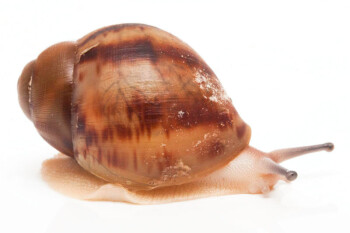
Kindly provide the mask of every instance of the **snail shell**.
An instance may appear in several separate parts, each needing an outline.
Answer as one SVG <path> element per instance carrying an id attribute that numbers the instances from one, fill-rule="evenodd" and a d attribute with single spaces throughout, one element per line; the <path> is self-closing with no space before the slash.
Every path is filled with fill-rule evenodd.
<path id="1" fill-rule="evenodd" d="M 290 181 L 296 178 L 296 173 L 277 165 L 281 161 L 302 154 L 320 150 L 330 150 L 334 147 L 331 143 L 319 145 L 264 153 L 249 146 L 251 131 L 249 126 L 241 119 L 214 73 L 198 54 L 186 44 L 171 34 L 154 27 L 138 24 L 121 24 L 98 29 L 75 42 L 65 42 L 49 47 L 25 67 L 18 82 L 19 102 L 26 116 L 32 121 L 42 137 L 50 144 L 64 154 L 73 157 L 81 167 L 94 176 L 84 180 L 102 178 L 103 182 L 95 181 L 100 185 L 107 183 L 118 184 L 124 190 L 147 193 L 157 197 L 157 192 L 146 191 L 157 188 L 161 194 L 167 186 L 172 193 L 179 189 L 190 194 L 187 199 L 199 197 L 195 192 L 202 192 L 204 197 L 212 194 L 241 193 L 260 193 L 270 189 L 280 179 Z M 130 196 L 126 198 L 104 198 L 106 191 L 92 199 L 122 200 L 130 202 Z M 71 180 L 78 175 L 65 171 L 63 175 L 71 174 Z M 77 167 L 68 162 L 68 167 Z M 54 166 L 48 165 L 50 169 L 55 170 Z M 215 187 L 211 192 L 208 186 Z M 182 200 L 174 197 L 170 200 Z"/>
<path id="2" fill-rule="evenodd" d="M 34 123 L 39 132 L 46 141 L 63 153 L 74 157 L 81 166 L 95 175 L 108 181 L 142 189 L 186 183 L 202 177 L 227 164 L 248 145 L 250 137 L 250 128 L 240 118 L 214 73 L 198 55 L 187 45 L 171 34 L 150 26 L 134 24 L 123 24 L 104 28 L 91 33 L 76 42 L 66 42 L 55 45 L 46 50 L 34 61 L 27 65 L 19 82 L 21 106 L 26 114 Z M 30 83 L 29 92 L 25 84 Z"/>

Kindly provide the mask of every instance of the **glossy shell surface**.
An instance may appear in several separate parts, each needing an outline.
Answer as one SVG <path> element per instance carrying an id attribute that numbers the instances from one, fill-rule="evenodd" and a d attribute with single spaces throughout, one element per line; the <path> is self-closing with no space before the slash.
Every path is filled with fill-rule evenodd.
<path id="1" fill-rule="evenodd" d="M 73 102 L 73 141 L 76 160 L 84 167 L 96 175 L 114 182 L 135 186 L 147 186 L 154 187 L 188 182 L 211 172 L 232 160 L 248 143 L 250 135 L 250 128 L 241 120 L 214 73 L 190 47 L 175 37 L 159 29 L 143 25 L 117 25 L 98 30 L 86 36 L 78 41 L 79 63 L 75 66 Z"/>
<path id="2" fill-rule="evenodd" d="M 43 128 L 43 132 L 38 129 L 42 136 L 54 134 L 47 141 L 65 154 L 72 155 L 85 170 L 112 183 L 118 183 L 131 188 L 147 189 L 191 182 L 224 166 L 237 156 L 248 144 L 250 139 L 250 127 L 242 121 L 214 73 L 193 49 L 171 34 L 151 26 L 136 24 L 123 24 L 102 28 L 87 35 L 76 42 L 69 42 L 61 44 L 62 51 L 50 52 L 56 54 L 54 63 L 49 58 L 42 62 L 35 61 L 34 73 L 56 80 L 47 85 L 48 78 L 44 79 L 45 86 L 38 90 L 39 108 L 35 110 L 33 85 L 29 98 L 31 102 L 29 108 L 33 119 L 33 113 L 43 124 L 35 123 Z M 42 68 L 39 72 L 39 66 L 50 67 L 49 62 L 65 68 L 61 73 L 55 69 Z M 45 51 L 38 57 L 51 54 Z M 33 81 L 40 79 L 33 75 Z M 54 46 L 47 50 L 54 51 Z"/>

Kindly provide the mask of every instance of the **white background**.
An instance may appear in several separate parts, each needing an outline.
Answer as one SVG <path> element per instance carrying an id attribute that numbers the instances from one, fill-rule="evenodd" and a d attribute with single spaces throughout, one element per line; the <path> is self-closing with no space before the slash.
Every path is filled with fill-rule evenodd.
<path id="1" fill-rule="evenodd" d="M 349 232 L 350 202 L 350 148 L 350 112 L 349 107 L 350 93 L 350 1 L 322 0 L 266 1 L 129 1 L 62 1 L 56 2 L 44 1 L 1 1 L 0 6 L 0 96 L 1 111 L 0 120 L 0 185 L 0 232 L 158 232 Z M 266 151 L 286 147 L 320 143 L 331 141 L 336 145 L 334 152 L 308 155 L 283 163 L 285 167 L 298 171 L 299 178 L 290 184 L 278 183 L 274 191 L 267 195 L 236 195 L 161 205 L 141 206 L 120 203 L 80 201 L 66 197 L 50 189 L 39 176 L 42 161 L 51 157 L 57 152 L 44 142 L 19 108 L 16 89 L 17 79 L 26 63 L 35 58 L 42 50 L 55 43 L 68 40 L 75 40 L 100 27 L 127 22 L 137 22 L 157 26 L 177 36 L 194 48 L 216 73 L 243 119 L 252 127 L 251 145 Z"/>

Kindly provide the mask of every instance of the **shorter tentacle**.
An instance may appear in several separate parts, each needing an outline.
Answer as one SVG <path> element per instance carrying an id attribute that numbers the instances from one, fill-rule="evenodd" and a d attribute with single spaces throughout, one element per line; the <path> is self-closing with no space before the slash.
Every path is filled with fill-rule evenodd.
<path id="1" fill-rule="evenodd" d="M 260 160 L 262 172 L 268 174 L 272 174 L 280 176 L 283 180 L 288 181 L 292 181 L 296 179 L 298 175 L 297 176 L 297 172 L 290 170 L 287 169 L 270 159 L 265 157 Z"/>

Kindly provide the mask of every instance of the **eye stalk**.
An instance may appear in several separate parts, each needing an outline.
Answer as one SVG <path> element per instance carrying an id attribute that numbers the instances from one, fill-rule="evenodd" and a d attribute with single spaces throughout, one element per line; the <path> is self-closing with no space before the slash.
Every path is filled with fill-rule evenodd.
<path id="1" fill-rule="evenodd" d="M 24 68 L 20 77 L 17 84 L 18 96 L 19 102 L 22 110 L 29 119 L 31 120 L 30 103 L 31 99 L 30 101 L 31 84 L 33 75 L 35 60 L 29 62 Z"/>

